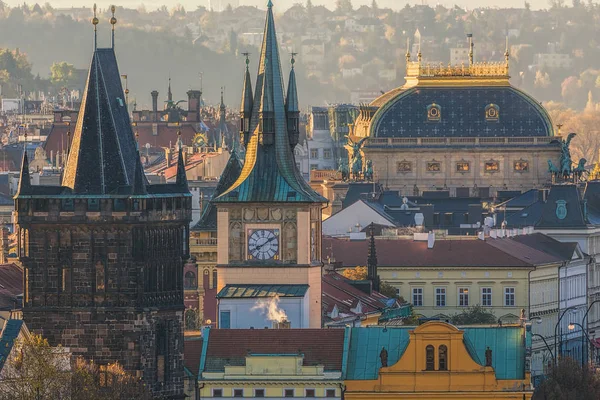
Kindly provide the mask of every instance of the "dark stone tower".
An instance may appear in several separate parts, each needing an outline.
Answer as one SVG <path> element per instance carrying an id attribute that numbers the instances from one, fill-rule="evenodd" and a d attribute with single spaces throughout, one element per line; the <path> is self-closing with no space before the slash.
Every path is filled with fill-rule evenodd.
<path id="1" fill-rule="evenodd" d="M 143 378 L 155 394 L 174 399 L 183 398 L 183 261 L 188 258 L 189 224 L 191 217 L 191 200 L 183 164 L 179 161 L 176 184 L 150 185 L 144 175 L 123 94 L 114 48 L 95 49 L 67 164 L 61 186 L 30 185 L 28 160 L 24 153 L 20 184 L 15 199 L 19 259 L 24 268 L 24 319 L 31 330 L 46 337 L 52 345 L 69 347 L 75 356 L 82 356 L 101 364 L 118 361 L 132 374 Z"/>

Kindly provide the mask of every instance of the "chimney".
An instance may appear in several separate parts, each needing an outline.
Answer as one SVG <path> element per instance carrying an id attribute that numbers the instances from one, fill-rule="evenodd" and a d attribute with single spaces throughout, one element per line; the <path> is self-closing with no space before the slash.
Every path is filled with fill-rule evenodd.
<path id="1" fill-rule="evenodd" d="M 170 147 L 168 148 L 164 148 L 165 154 L 166 164 L 168 168 L 170 166 L 172 161 L 171 158 L 171 151 Z"/>
<path id="2" fill-rule="evenodd" d="M 151 93 L 152 99 L 152 110 L 153 114 L 152 119 L 154 121 L 158 121 L 158 98 L 159 92 L 155 90 L 154 89 Z"/>
<path id="3" fill-rule="evenodd" d="M 434 248 L 435 240 L 435 235 L 431 230 L 428 234 L 427 243 L 427 247 L 428 249 L 432 249 Z"/>
<path id="4" fill-rule="evenodd" d="M 283 320 L 279 322 L 275 321 L 274 320 L 272 326 L 273 328 L 274 329 L 289 329 L 291 328 L 291 324 L 290 322 L 286 320 Z"/>
<path id="5" fill-rule="evenodd" d="M 202 92 L 198 90 L 190 90 L 187 92 L 188 98 L 188 108 L 187 121 L 196 122 L 200 122 L 200 100 Z"/>

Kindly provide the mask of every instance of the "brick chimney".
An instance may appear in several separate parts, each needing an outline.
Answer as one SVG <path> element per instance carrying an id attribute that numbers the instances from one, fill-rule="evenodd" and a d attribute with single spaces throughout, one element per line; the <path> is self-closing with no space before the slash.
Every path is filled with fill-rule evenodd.
<path id="1" fill-rule="evenodd" d="M 155 90 L 154 89 L 151 93 L 152 99 L 152 121 L 158 121 L 158 98 L 159 92 Z"/>
<path id="2" fill-rule="evenodd" d="M 200 122 L 200 101 L 202 92 L 198 90 L 190 90 L 187 92 L 188 98 L 188 108 L 187 121 L 196 122 Z"/>

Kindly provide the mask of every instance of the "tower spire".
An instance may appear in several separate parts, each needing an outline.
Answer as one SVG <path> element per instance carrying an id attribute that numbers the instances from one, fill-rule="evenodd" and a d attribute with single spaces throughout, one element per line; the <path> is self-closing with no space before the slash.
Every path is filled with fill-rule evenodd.
<path id="1" fill-rule="evenodd" d="M 97 17 L 97 7 L 95 3 L 94 2 L 93 9 L 93 14 L 92 23 L 94 26 L 94 50 L 96 50 L 97 46 L 97 26 L 99 22 L 99 21 Z"/>
<path id="2" fill-rule="evenodd" d="M 245 56 L 245 62 L 246 66 L 243 84 L 243 88 L 240 109 L 240 139 L 244 140 L 244 145 L 247 145 L 249 138 L 250 120 L 252 115 L 253 103 L 253 96 L 251 80 L 249 69 L 249 57 L 250 53 L 246 52 L 242 54 Z"/>
<path id="3" fill-rule="evenodd" d="M 110 20 L 110 22 L 112 26 L 111 47 L 112 48 L 114 49 L 115 39 L 115 26 L 117 22 L 117 20 L 115 17 L 115 12 L 116 8 L 115 5 L 111 5 L 111 8 L 112 16 Z"/>
<path id="4" fill-rule="evenodd" d="M 291 54 L 291 67 L 287 90 L 286 102 L 285 104 L 289 139 L 292 152 L 298 143 L 299 139 L 299 111 L 297 89 L 294 66 L 297 53 L 293 52 Z"/>
<path id="5" fill-rule="evenodd" d="M 27 194 L 30 192 L 31 186 L 29 171 L 29 166 L 27 152 L 26 142 L 25 140 L 23 150 L 23 154 L 21 167 L 19 183 L 17 191 L 15 195 L 17 196 Z"/>
<path id="6" fill-rule="evenodd" d="M 172 96 L 171 85 L 171 79 L 170 74 L 169 72 L 168 85 L 168 94 L 167 92 L 168 97 L 168 101 L 171 102 L 173 98 Z"/>
<path id="7" fill-rule="evenodd" d="M 504 53 L 506 69 L 508 75 L 509 58 L 510 56 L 509 49 L 509 39 L 508 34 L 507 32 L 506 38 L 505 53 Z"/>
<path id="8" fill-rule="evenodd" d="M 407 38 L 407 42 L 406 53 L 405 55 L 407 64 L 407 66 L 410 61 L 411 56 L 410 51 L 410 38 Z"/>

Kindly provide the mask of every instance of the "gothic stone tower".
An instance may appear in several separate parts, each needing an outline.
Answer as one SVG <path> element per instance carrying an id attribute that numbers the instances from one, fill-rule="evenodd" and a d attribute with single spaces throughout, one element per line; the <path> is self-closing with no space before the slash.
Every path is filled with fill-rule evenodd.
<path id="1" fill-rule="evenodd" d="M 218 254 L 218 272 L 219 328 L 261 328 L 274 321 L 252 309 L 258 299 L 279 295 L 280 304 L 293 328 L 321 328 L 321 209 L 326 200 L 312 190 L 300 175 L 295 162 L 292 147 L 297 141 L 298 123 L 297 94 L 294 72 L 292 68 L 285 101 L 281 68 L 271 2 L 269 1 L 255 93 L 253 97 L 248 71 L 245 75 L 241 106 L 241 133 L 246 149 L 245 160 L 241 173 L 225 191 L 212 201 L 217 208 Z"/>
<path id="2" fill-rule="evenodd" d="M 19 258 L 24 268 L 24 319 L 31 330 L 44 336 L 52 344 L 68 347 L 73 353 L 102 364 L 118 361 L 131 373 L 144 379 L 155 394 L 170 398 L 183 398 L 183 260 L 187 259 L 191 200 L 180 151 L 176 184 L 150 185 L 144 175 L 123 94 L 114 48 L 94 49 L 85 91 L 61 187 L 30 185 L 28 159 L 24 152 L 19 188 L 15 198 Z"/>

